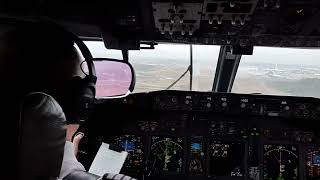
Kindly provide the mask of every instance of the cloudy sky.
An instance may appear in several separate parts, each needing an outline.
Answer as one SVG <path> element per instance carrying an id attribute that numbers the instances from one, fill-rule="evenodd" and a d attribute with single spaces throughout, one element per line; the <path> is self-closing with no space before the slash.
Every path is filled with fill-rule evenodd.
<path id="1" fill-rule="evenodd" d="M 320 49 L 308 49 L 286 48 L 257 47 L 256 47 L 254 49 L 254 54 L 251 56 L 242 56 L 242 63 L 248 62 L 253 63 L 255 62 L 260 63 L 289 64 L 296 64 L 315 65 L 320 66 Z M 168 59 L 166 60 L 174 59 L 180 61 L 189 61 L 189 45 L 165 44 L 161 44 L 157 46 L 155 50 L 150 50 L 130 51 L 130 58 L 133 60 L 144 59 L 153 60 Z M 202 45 L 193 45 L 194 58 L 195 62 L 199 62 L 216 63 L 218 57 L 219 51 L 220 46 Z M 117 50 L 108 50 L 104 48 L 104 44 L 101 42 L 86 42 L 95 57 L 105 57 L 122 59 L 121 51 Z"/>

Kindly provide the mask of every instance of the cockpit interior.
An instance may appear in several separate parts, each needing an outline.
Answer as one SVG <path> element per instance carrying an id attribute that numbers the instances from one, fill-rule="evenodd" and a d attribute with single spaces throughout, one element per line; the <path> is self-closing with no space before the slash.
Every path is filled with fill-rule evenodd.
<path id="1" fill-rule="evenodd" d="M 0 33 L 5 32 L 16 25 L 45 19 L 57 23 L 75 34 L 86 44 L 93 55 L 97 75 L 96 96 L 94 106 L 89 117 L 81 122 L 80 130 L 85 135 L 79 146 L 78 159 L 88 171 L 102 143 L 108 143 L 114 151 L 126 151 L 128 154 L 120 173 L 142 180 L 208 180 L 320 180 L 320 132 L 319 128 L 320 116 L 320 1 L 316 0 L 165 0 L 67 1 L 33 0 L 25 1 L 0 1 Z"/>

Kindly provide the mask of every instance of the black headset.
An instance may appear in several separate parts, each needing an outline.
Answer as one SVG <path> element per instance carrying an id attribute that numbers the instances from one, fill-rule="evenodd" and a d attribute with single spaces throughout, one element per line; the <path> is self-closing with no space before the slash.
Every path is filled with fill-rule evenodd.
<path id="1" fill-rule="evenodd" d="M 86 121 L 89 119 L 90 113 L 93 107 L 96 93 L 96 87 L 95 89 L 97 79 L 95 67 L 93 61 L 93 57 L 90 51 L 83 41 L 76 35 L 62 27 L 57 24 L 49 22 L 45 22 L 45 25 L 47 25 L 67 37 L 71 39 L 73 43 L 77 45 L 81 53 L 84 58 L 84 62 L 86 62 L 88 70 L 88 74 L 85 73 L 85 77 L 83 78 L 79 77 L 75 77 L 71 80 L 67 81 L 65 85 L 64 94 L 56 97 L 53 95 L 57 100 L 61 106 L 65 113 L 67 121 L 67 123 L 81 123 Z M 84 72 L 82 66 L 83 62 L 80 65 L 81 70 Z"/>

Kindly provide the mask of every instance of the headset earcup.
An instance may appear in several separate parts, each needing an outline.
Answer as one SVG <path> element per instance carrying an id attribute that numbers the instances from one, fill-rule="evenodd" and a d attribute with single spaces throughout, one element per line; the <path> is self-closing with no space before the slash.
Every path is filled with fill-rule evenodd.
<path id="1" fill-rule="evenodd" d="M 67 81 L 65 85 L 63 90 L 58 94 L 57 95 L 57 99 L 63 110 L 66 116 L 67 122 L 68 124 L 77 123 L 77 124 L 88 120 L 90 115 L 93 108 L 95 97 L 95 82 L 88 78 L 87 77 L 83 79 L 80 77 L 75 77 L 71 80 Z"/>
<path id="2" fill-rule="evenodd" d="M 88 76 L 82 80 L 82 87 L 80 90 L 80 99 L 79 97 L 80 103 L 80 109 L 79 113 L 80 119 L 79 119 L 81 124 L 82 121 L 87 121 L 89 118 L 94 106 L 95 94 L 95 82 Z"/>

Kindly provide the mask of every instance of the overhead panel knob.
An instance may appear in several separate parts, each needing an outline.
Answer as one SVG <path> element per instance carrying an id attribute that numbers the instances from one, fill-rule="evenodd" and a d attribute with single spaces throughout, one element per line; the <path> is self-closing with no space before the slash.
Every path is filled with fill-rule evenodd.
<path id="1" fill-rule="evenodd" d="M 230 6 L 231 8 L 235 7 L 235 0 L 230 0 Z"/>
<path id="2" fill-rule="evenodd" d="M 221 25 L 222 23 L 222 15 L 218 15 L 217 18 L 217 24 Z"/>
<path id="3" fill-rule="evenodd" d="M 231 19 L 231 23 L 232 25 L 236 25 L 236 17 L 233 15 Z"/>

